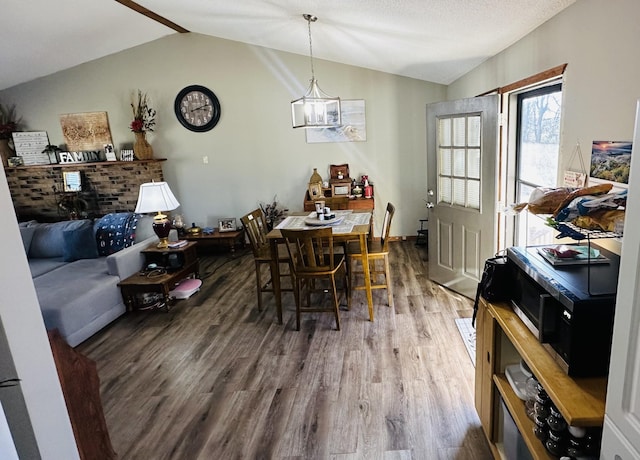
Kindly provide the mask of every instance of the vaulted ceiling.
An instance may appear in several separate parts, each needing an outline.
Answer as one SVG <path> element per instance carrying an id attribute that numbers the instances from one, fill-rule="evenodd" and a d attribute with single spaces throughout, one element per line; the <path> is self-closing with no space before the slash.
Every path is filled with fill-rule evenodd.
<path id="1" fill-rule="evenodd" d="M 10 2 L 2 8 L 2 38 L 0 42 L 0 90 L 184 30 L 304 55 L 309 55 L 307 22 L 302 18 L 302 13 L 311 13 L 319 18 L 311 27 L 314 57 L 447 85 L 496 54 L 572 4 L 576 0 L 239 0 L 138 0 L 136 4 L 129 0 L 29 0 Z"/>

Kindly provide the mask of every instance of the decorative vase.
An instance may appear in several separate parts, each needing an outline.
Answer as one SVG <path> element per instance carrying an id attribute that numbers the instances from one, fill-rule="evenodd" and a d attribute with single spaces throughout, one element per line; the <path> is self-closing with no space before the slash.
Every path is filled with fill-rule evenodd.
<path id="1" fill-rule="evenodd" d="M 153 158 L 153 150 L 151 146 L 146 139 L 146 132 L 135 132 L 135 142 L 133 148 L 135 156 L 138 160 L 147 160 Z"/>
<path id="2" fill-rule="evenodd" d="M 9 139 L 0 139 L 0 154 L 2 161 L 2 165 L 7 168 L 8 164 L 8 158 L 15 156 L 15 153 L 9 144 Z"/>

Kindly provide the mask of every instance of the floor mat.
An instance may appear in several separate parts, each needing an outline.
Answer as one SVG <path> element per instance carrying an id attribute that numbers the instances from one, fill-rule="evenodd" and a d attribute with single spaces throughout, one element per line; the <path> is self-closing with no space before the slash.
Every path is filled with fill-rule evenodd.
<path id="1" fill-rule="evenodd" d="M 454 320 L 472 362 L 475 368 L 476 344 L 476 331 L 471 324 L 472 318 L 458 318 Z"/>

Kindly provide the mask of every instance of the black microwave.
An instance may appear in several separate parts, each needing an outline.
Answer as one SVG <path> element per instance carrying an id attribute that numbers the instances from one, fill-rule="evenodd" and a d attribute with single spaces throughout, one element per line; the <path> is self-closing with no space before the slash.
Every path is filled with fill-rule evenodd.
<path id="1" fill-rule="evenodd" d="M 578 377 L 607 376 L 610 357 L 619 267 L 619 256 L 592 243 L 592 248 L 597 249 L 604 258 L 606 263 L 592 263 L 584 262 L 580 264 L 555 266 L 541 255 L 542 246 L 507 248 L 507 263 L 510 267 L 514 279 L 510 302 L 514 310 L 523 322 L 554 357 L 568 375 Z"/>

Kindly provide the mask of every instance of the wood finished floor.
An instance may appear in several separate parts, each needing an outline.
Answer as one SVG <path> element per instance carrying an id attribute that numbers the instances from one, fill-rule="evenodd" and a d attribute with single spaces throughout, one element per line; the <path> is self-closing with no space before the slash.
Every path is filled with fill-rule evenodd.
<path id="1" fill-rule="evenodd" d="M 113 446 L 120 459 L 441 459 L 491 459 L 473 403 L 474 370 L 453 319 L 472 315 L 472 302 L 428 281 L 425 251 L 410 242 L 394 242 L 390 244 L 395 307 L 386 306 L 386 290 L 374 291 L 375 321 L 369 323 L 364 292 L 355 292 L 352 310 L 341 309 L 341 331 L 336 331 L 332 313 L 303 314 L 301 331 L 296 331 L 293 295 L 284 293 L 284 326 L 277 323 L 273 297 L 267 293 L 264 312 L 257 312 L 253 258 L 249 252 L 238 252 L 235 258 L 220 255 L 201 258 L 202 290 L 190 299 L 178 301 L 170 312 L 138 312 L 127 315 L 76 348 L 97 363 L 105 415 Z"/>

